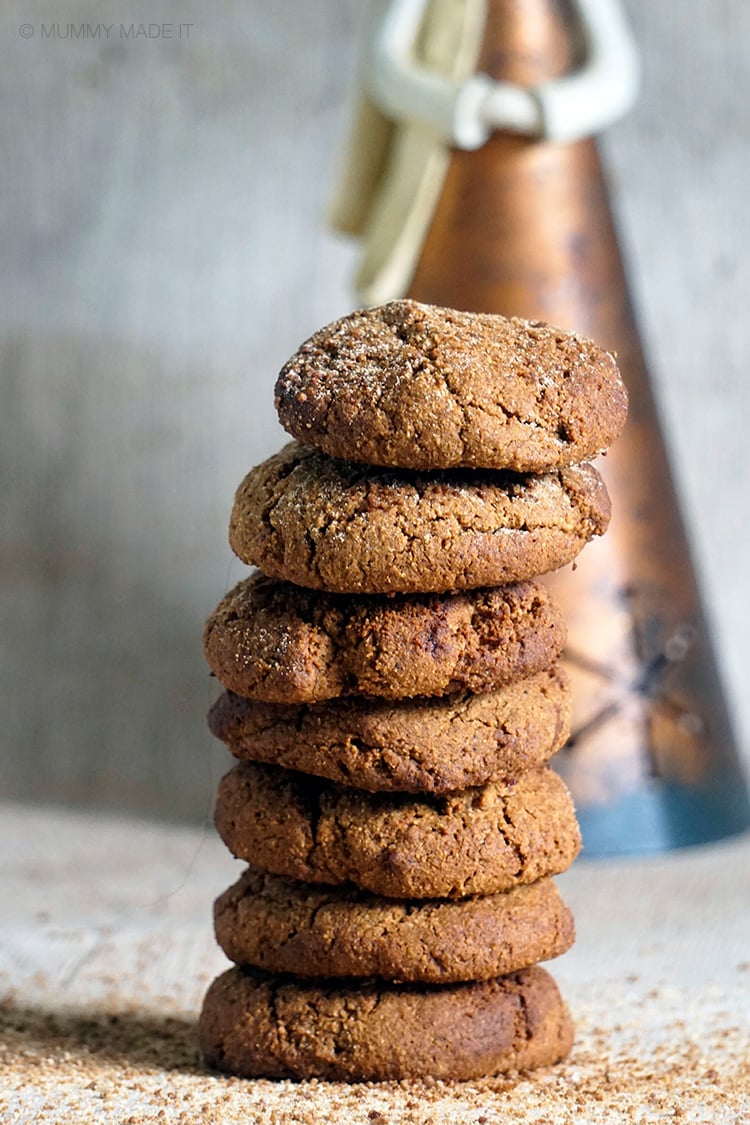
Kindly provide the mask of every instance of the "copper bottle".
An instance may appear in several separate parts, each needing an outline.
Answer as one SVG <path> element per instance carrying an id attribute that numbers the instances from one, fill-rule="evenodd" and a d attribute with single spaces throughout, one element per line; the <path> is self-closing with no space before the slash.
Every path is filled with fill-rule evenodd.
<path id="1" fill-rule="evenodd" d="M 574 796 L 588 854 L 655 850 L 710 840 L 736 832 L 750 823 L 750 808 L 706 626 L 626 282 L 603 174 L 594 140 L 558 145 L 496 133 L 478 152 L 456 152 L 409 293 L 415 299 L 453 307 L 540 319 L 579 331 L 616 353 L 631 397 L 627 429 L 600 465 L 611 494 L 614 514 L 608 535 L 586 548 L 573 574 L 570 567 L 549 579 L 569 621 L 568 668 L 573 680 L 575 722 L 572 740 L 556 761 Z M 574 67 L 579 57 L 576 29 L 566 0 L 490 0 L 480 69 L 494 77 L 530 86 Z"/>

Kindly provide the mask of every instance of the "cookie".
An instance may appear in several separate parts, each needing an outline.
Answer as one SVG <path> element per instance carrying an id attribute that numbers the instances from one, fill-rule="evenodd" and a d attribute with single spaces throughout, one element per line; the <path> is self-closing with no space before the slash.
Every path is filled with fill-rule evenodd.
<path id="1" fill-rule="evenodd" d="M 261 870 L 314 883 L 335 884 L 350 883 L 379 895 L 398 898 L 455 898 L 502 892 L 566 870 L 580 850 L 580 836 L 571 799 L 561 779 L 547 767 L 528 771 L 515 779 L 445 795 L 371 794 L 272 766 L 241 761 L 220 781 L 215 818 L 219 834 L 232 853 Z"/>
<path id="2" fill-rule="evenodd" d="M 613 356 L 587 339 L 536 321 L 444 309 L 399 299 L 377 308 L 361 309 L 321 329 L 305 342 L 283 368 L 276 383 L 276 405 L 281 423 L 291 435 L 336 457 L 379 465 L 418 469 L 440 469 L 458 467 L 493 468 L 537 473 L 586 461 L 610 445 L 624 426 L 628 398 Z"/>
<path id="3" fill-rule="evenodd" d="M 421 695 L 441 695 L 465 691 L 484 692 L 551 666 L 565 643 L 565 628 L 560 610 L 540 583 L 527 583 L 495 589 L 439 596 L 424 595 L 352 598 L 310 591 L 256 574 L 243 581 L 224 597 L 205 625 L 204 648 L 207 661 L 222 684 L 242 696 L 277 703 L 315 702 L 358 693 L 393 699 Z"/>
<path id="4" fill-rule="evenodd" d="M 487 980 L 560 955 L 572 945 L 575 936 L 572 916 L 549 878 L 499 894 L 457 900 L 429 900 L 417 903 L 382 898 L 351 888 L 324 888 L 250 870 L 216 900 L 214 912 L 217 941 L 230 960 L 270 971 L 316 977 L 378 977 L 386 980 L 437 983 Z"/>
<path id="5" fill-rule="evenodd" d="M 316 450 L 292 443 L 250 472 L 237 490 L 230 522 L 230 544 L 241 560 L 259 567 L 265 574 L 307 587 L 345 593 L 436 592 L 518 582 L 556 569 L 571 561 L 592 537 L 603 533 L 609 521 L 609 499 L 602 479 L 592 466 L 580 465 L 540 475 L 523 475 L 485 470 L 454 470 L 430 474 L 379 469 L 330 458 Z"/>
<path id="6" fill-rule="evenodd" d="M 358 697 L 310 705 L 289 706 L 246 700 L 232 693 L 223 693 L 209 713 L 209 728 L 238 758 L 275 764 L 366 790 L 441 793 L 479 785 L 541 765 L 566 743 L 570 730 L 570 695 L 565 675 L 558 666 L 481 696 L 469 693 L 435 699 L 422 697 L 396 702 Z"/>
<path id="7" fill-rule="evenodd" d="M 381 982 L 350 984 L 298 980 L 240 968 L 230 969 L 215 980 L 207 991 L 199 1021 L 200 1046 L 209 1066 L 244 1077 L 378 1081 L 420 1078 L 459 1080 L 548 1065 L 563 1059 L 572 1045 L 573 1025 L 553 980 L 545 970 L 535 967 L 499 979 L 448 986 L 388 985 Z"/>

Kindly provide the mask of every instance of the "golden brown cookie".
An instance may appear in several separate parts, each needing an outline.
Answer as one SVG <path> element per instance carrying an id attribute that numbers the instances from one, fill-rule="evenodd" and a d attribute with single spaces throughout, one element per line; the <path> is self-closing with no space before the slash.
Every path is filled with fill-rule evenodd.
<path id="1" fill-rule="evenodd" d="M 553 1064 L 566 1056 L 572 1044 L 573 1029 L 569 1014 L 552 979 L 545 970 L 535 967 L 484 982 L 441 986 L 306 981 L 233 967 L 213 981 L 205 998 L 199 1022 L 200 1045 L 208 1065 L 244 1077 L 290 1078 L 317 1078 L 346 1081 L 430 1078 L 460 1080 Z"/>
<path id="2" fill-rule="evenodd" d="M 375 596 L 356 598 L 307 590 L 255 574 L 238 584 L 222 600 L 205 625 L 204 648 L 207 661 L 222 684 L 242 696 L 277 703 L 313 702 L 358 693 L 393 699 L 421 695 L 441 695 L 463 691 L 484 692 L 551 666 L 565 643 L 565 628 L 560 611 L 543 585 L 531 582 L 500 588 L 445 595 Z"/>
<path id="3" fill-rule="evenodd" d="M 307 977 L 378 977 L 386 980 L 437 983 L 487 980 L 563 954 L 574 942 L 574 919 L 549 878 L 504 893 L 458 900 L 429 900 L 418 902 L 382 898 L 348 887 L 322 887 L 250 870 L 216 900 L 214 914 L 217 941 L 230 960 L 274 972 L 285 972 Z"/>
<path id="4" fill-rule="evenodd" d="M 265 574 L 311 588 L 347 593 L 436 592 L 520 582 L 570 563 L 591 538 L 605 532 L 609 519 L 609 499 L 602 479 L 591 465 L 579 465 L 540 475 L 523 475 L 485 470 L 455 470 L 429 474 L 379 469 L 330 458 L 316 450 L 292 443 L 249 473 L 237 491 L 230 522 L 230 545 L 243 562 L 258 566 Z"/>
<path id="5" fill-rule="evenodd" d="M 442 793 L 478 785 L 541 765 L 564 745 L 570 733 L 570 692 L 562 668 L 557 666 L 490 693 L 393 701 L 356 697 L 310 705 L 287 706 L 248 700 L 229 692 L 221 695 L 209 713 L 209 727 L 237 758 L 268 763 L 316 775 L 364 790 Z"/>
<path id="6" fill-rule="evenodd" d="M 282 369 L 276 385 L 276 405 L 283 427 L 301 442 L 315 446 L 332 456 L 379 465 L 421 469 L 479 467 L 539 472 L 587 461 L 609 445 L 624 427 L 628 398 L 613 357 L 590 340 L 539 322 L 434 307 L 407 300 L 396 300 L 380 307 L 360 309 L 324 327 L 303 344 Z"/>
<path id="7" fill-rule="evenodd" d="M 580 836 L 571 799 L 561 779 L 548 767 L 527 771 L 514 781 L 498 782 L 442 796 L 371 793 L 345 788 L 304 774 L 249 762 L 240 762 L 220 781 L 215 826 L 232 853 L 260 870 L 314 883 L 335 884 L 350 883 L 379 895 L 400 898 L 456 898 L 501 892 L 563 871 L 568 868 L 580 849 Z"/>

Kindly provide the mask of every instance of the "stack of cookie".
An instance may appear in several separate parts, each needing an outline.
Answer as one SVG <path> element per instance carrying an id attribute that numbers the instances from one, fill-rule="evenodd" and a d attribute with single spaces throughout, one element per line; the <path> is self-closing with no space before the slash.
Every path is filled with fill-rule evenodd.
<path id="1" fill-rule="evenodd" d="M 550 878 L 573 861 L 581 843 L 569 794 L 547 762 L 568 737 L 570 711 L 567 685 L 557 663 L 565 638 L 560 612 L 535 577 L 567 563 L 608 524 L 609 500 L 597 471 L 582 462 L 608 445 L 623 425 L 627 401 L 613 358 L 590 342 L 541 324 L 399 302 L 352 314 L 318 332 L 286 363 L 276 387 L 281 422 L 298 440 L 249 473 L 236 494 L 229 539 L 239 558 L 260 568 L 225 597 L 207 623 L 204 651 L 225 690 L 210 713 L 210 727 L 240 761 L 221 782 L 216 813 L 218 831 L 233 853 L 252 865 L 215 904 L 217 940 L 235 966 L 211 984 L 199 1026 L 205 1056 L 214 1066 L 242 1075 L 341 1079 L 466 1078 L 552 1063 L 568 1053 L 573 1028 L 554 981 L 537 963 L 562 953 L 573 941 L 573 923 Z"/>

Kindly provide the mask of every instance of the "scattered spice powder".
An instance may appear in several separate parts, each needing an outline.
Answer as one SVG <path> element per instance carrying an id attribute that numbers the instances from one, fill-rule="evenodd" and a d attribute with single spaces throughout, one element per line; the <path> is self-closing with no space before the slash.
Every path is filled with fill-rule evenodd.
<path id="1" fill-rule="evenodd" d="M 0 1010 L 0 1117 L 17 1125 L 79 1125 L 83 1122 L 162 1123 L 169 1125 L 247 1125 L 248 1121 L 273 1125 L 317 1125 L 321 1122 L 373 1125 L 397 1122 L 409 1125 L 462 1122 L 483 1125 L 511 1121 L 516 1125 L 579 1125 L 590 1121 L 636 1125 L 665 1121 L 739 1125 L 750 1120 L 750 1034 L 731 1014 L 672 989 L 659 991 L 651 1001 L 645 996 L 630 1010 L 628 1023 L 599 1024 L 600 1004 L 575 1011 L 580 1034 L 568 1062 L 536 1073 L 469 1083 L 423 1082 L 348 1085 L 318 1081 L 292 1082 L 249 1081 L 208 1073 L 198 1058 L 194 1017 L 183 1013 L 166 1015 L 123 1003 L 109 1011 L 53 1011 L 21 1006 L 9 996 Z"/>

